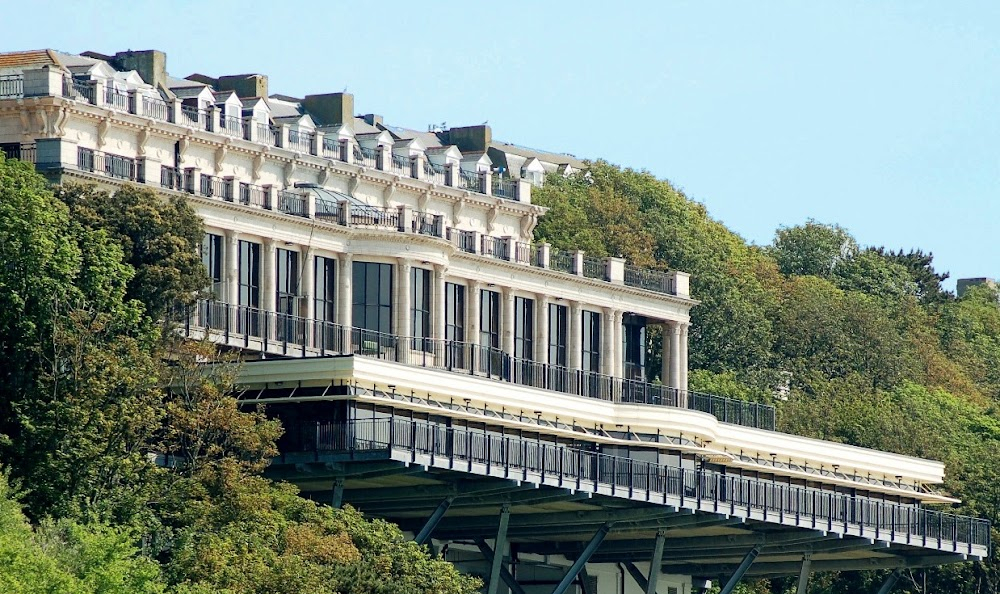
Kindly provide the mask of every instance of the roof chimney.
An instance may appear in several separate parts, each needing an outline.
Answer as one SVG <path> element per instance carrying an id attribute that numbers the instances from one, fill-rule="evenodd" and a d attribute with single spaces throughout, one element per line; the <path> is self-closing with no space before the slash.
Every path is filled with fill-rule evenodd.
<path id="1" fill-rule="evenodd" d="M 158 50 L 151 50 L 129 51 L 116 53 L 113 60 L 116 66 L 123 70 L 135 70 L 147 84 L 151 85 L 155 88 L 167 88 L 166 54 Z"/>
<path id="2" fill-rule="evenodd" d="M 383 125 L 383 118 L 381 115 L 373 114 L 366 114 L 363 116 L 363 120 L 370 125 L 377 127 Z"/>
<path id="3" fill-rule="evenodd" d="M 492 141 L 491 128 L 487 125 L 478 125 L 476 126 L 459 127 L 451 128 L 446 131 L 447 137 L 446 143 L 456 145 L 462 152 L 469 152 L 486 151 Z"/>
<path id="4" fill-rule="evenodd" d="M 352 124 L 354 109 L 354 98 L 352 94 L 343 92 L 323 94 L 308 95 L 302 100 L 301 104 L 313 119 L 321 125 Z"/>
<path id="5" fill-rule="evenodd" d="M 251 97 L 268 97 L 268 76 L 260 74 L 241 74 L 239 75 L 228 75 L 219 77 L 216 84 L 217 91 L 234 91 L 240 98 Z"/>

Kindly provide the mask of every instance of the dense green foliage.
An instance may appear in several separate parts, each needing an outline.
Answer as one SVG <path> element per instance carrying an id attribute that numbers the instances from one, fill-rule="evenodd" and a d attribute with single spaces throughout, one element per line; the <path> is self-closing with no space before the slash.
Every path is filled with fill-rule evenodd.
<path id="1" fill-rule="evenodd" d="M 404 538 L 395 526 L 366 519 L 353 509 L 333 510 L 301 498 L 293 487 L 264 479 L 260 474 L 273 455 L 282 428 L 259 411 L 242 411 L 230 396 L 235 366 L 218 355 L 212 345 L 179 342 L 163 319 L 172 303 L 191 296 L 207 282 L 196 249 L 203 235 L 200 220 L 183 200 L 163 201 L 147 189 L 126 188 L 112 195 L 92 187 L 72 186 L 51 190 L 29 165 L 0 156 L 0 392 L 0 591 L 14 593 L 278 593 L 355 594 L 388 592 L 458 594 L 475 592 L 479 583 Z"/>
<path id="2" fill-rule="evenodd" d="M 565 249 L 583 248 L 596 254 L 621 256 L 636 264 L 691 273 L 693 296 L 702 303 L 692 311 L 690 388 L 776 404 L 782 431 L 941 460 L 948 466 L 945 488 L 964 501 L 955 511 L 1000 522 L 1000 310 L 997 292 L 980 286 L 960 299 L 941 289 L 947 275 L 935 272 L 931 253 L 860 246 L 846 229 L 813 221 L 777 230 L 772 245 L 760 247 L 747 244 L 673 186 L 650 175 L 596 161 L 586 175 L 547 177 L 545 186 L 533 192 L 533 202 L 550 208 L 536 229 L 536 238 Z M 1000 558 L 995 553 L 988 561 L 941 568 L 926 572 L 927 591 L 966 594 L 1000 591 Z M 860 594 L 877 590 L 880 574 L 821 575 L 809 588 L 815 594 Z M 777 580 L 749 586 L 746 592 L 794 592 L 794 584 Z M 895 592 L 922 592 L 924 573 L 919 571 L 902 579 Z M 790 390 L 787 402 L 774 400 L 775 390 L 787 383 Z M 655 371 L 659 344 L 653 344 L 649 354 Z"/>

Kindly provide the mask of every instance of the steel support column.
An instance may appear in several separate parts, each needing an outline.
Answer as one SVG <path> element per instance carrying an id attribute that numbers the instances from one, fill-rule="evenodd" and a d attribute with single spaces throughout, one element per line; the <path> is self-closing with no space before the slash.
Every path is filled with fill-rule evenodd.
<path id="1" fill-rule="evenodd" d="M 630 562 L 627 562 L 623 564 L 625 568 L 634 580 L 644 592 L 648 592 L 649 590 L 648 580 L 646 578 L 634 563 Z"/>
<path id="2" fill-rule="evenodd" d="M 491 570 L 488 585 L 487 594 L 497 594 L 499 591 L 500 573 L 503 566 L 503 561 L 507 543 L 507 530 L 510 513 L 510 505 L 503 505 L 501 509 L 499 524 L 494 545 L 494 553 L 491 565 Z"/>
<path id="3" fill-rule="evenodd" d="M 432 533 L 450 507 L 455 498 L 454 496 L 449 496 L 442 501 L 428 519 L 424 526 L 415 538 L 415 542 L 422 545 L 427 543 L 430 539 Z"/>
<path id="4" fill-rule="evenodd" d="M 656 594 L 656 588 L 659 575 L 662 569 L 662 560 L 665 541 L 665 532 L 661 530 L 657 532 L 654 544 L 654 548 L 652 556 L 645 590 L 645 594 Z"/>
<path id="5" fill-rule="evenodd" d="M 610 530 L 610 524 L 604 524 L 595 534 L 553 591 L 552 594 L 564 594 L 580 573 L 586 564 L 600 546 Z"/>
<path id="6" fill-rule="evenodd" d="M 893 589 L 900 577 L 902 572 L 900 569 L 896 569 L 888 576 L 878 592 L 878 594 L 887 594 Z"/>
<path id="7" fill-rule="evenodd" d="M 796 594 L 807 594 L 807 587 L 809 578 L 811 562 L 811 555 L 808 553 L 803 556 L 802 567 L 800 572 Z"/>
<path id="8" fill-rule="evenodd" d="M 526 594 L 523 589 L 516 581 L 512 574 L 501 564 L 500 577 L 510 589 L 512 594 Z M 495 557 L 494 552 L 485 541 L 477 538 L 476 543 L 487 562 L 492 565 L 493 560 Z"/>
<path id="9" fill-rule="evenodd" d="M 344 487 L 344 478 L 338 478 L 334 480 L 333 487 L 333 491 L 331 501 L 331 506 L 336 509 L 342 508 Z"/>
<path id="10" fill-rule="evenodd" d="M 744 575 L 751 566 L 760 553 L 760 547 L 755 545 L 747 554 L 728 581 L 725 586 L 721 589 L 719 594 L 731 594 Z"/>

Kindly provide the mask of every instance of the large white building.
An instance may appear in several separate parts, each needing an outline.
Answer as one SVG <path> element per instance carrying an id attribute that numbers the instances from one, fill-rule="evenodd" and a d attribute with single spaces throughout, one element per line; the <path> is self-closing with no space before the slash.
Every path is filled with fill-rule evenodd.
<path id="1" fill-rule="evenodd" d="M 265 75 L 170 77 L 163 52 L 151 51 L 73 55 L 48 50 L 0 54 L 0 151 L 32 162 L 54 181 L 87 181 L 113 189 L 129 182 L 187 198 L 205 222 L 204 258 L 215 296 L 187 312 L 183 331 L 245 352 L 240 399 L 264 403 L 287 427 L 271 474 L 297 483 L 306 495 L 390 519 L 467 571 L 484 576 L 488 592 L 651 592 L 689 594 L 718 579 L 727 593 L 744 576 L 800 575 L 800 593 L 811 571 L 912 568 L 982 558 L 989 554 L 989 523 L 925 507 L 956 502 L 933 488 L 943 480 L 944 466 L 936 462 L 775 432 L 773 407 L 687 391 L 687 338 L 692 300 L 687 273 L 644 270 L 617 258 L 597 258 L 532 242 L 533 229 L 545 210 L 531 203 L 531 191 L 546 173 L 569 173 L 585 167 L 576 158 L 494 142 L 487 126 L 420 131 L 385 125 L 379 115 L 356 116 L 351 94 L 333 93 L 295 98 L 269 94 Z M 662 365 L 652 370 L 645 356 L 652 326 L 663 332 Z"/>

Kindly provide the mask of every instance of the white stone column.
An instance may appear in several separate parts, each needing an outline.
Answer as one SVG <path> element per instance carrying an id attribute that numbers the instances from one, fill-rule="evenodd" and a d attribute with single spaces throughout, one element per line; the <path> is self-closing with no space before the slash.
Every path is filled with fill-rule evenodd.
<path id="1" fill-rule="evenodd" d="M 623 321 L 623 311 L 619 310 L 614 310 L 612 314 L 613 342 L 614 346 L 613 371 L 612 376 L 620 378 L 624 377 L 624 355 L 623 340 L 624 336 Z"/>
<path id="2" fill-rule="evenodd" d="M 396 266 L 397 278 L 393 292 L 393 304 L 395 308 L 393 333 L 399 336 L 412 336 L 411 317 L 412 313 L 411 294 L 411 278 L 412 264 L 410 260 L 402 257 L 397 259 L 398 265 Z"/>
<path id="3" fill-rule="evenodd" d="M 312 246 L 303 246 L 300 253 L 301 263 L 299 294 L 301 298 L 303 307 L 301 308 L 300 315 L 309 320 L 313 320 L 315 317 L 314 307 L 315 275 L 314 252 Z"/>
<path id="4" fill-rule="evenodd" d="M 549 299 L 548 295 L 542 294 L 536 294 L 535 303 L 534 336 L 534 361 L 548 364 L 549 320 Z"/>
<path id="5" fill-rule="evenodd" d="M 569 303 L 568 336 L 568 363 L 570 369 L 581 369 L 582 351 L 582 315 L 580 302 L 573 301 Z"/>
<path id="6" fill-rule="evenodd" d="M 679 388 L 681 379 L 681 362 L 682 358 L 681 353 L 681 327 L 679 323 L 675 322 L 671 322 L 669 327 L 670 337 L 670 367 L 669 386 Z"/>
<path id="7" fill-rule="evenodd" d="M 337 307 L 338 312 L 337 323 L 342 326 L 344 342 L 343 347 L 346 352 L 351 350 L 351 346 L 352 310 L 353 293 L 352 289 L 353 271 L 353 255 L 341 252 L 338 256 L 338 263 L 337 276 L 338 280 Z"/>
<path id="8" fill-rule="evenodd" d="M 501 316 L 501 349 L 513 357 L 514 355 L 514 336 L 515 314 L 514 310 L 515 296 L 512 287 L 503 287 L 502 291 Z"/>
<path id="9" fill-rule="evenodd" d="M 688 342 L 689 323 L 685 323 L 681 325 L 680 344 L 680 375 L 679 388 L 686 391 L 688 388 L 688 351 L 689 347 Z"/>
<path id="10" fill-rule="evenodd" d="M 480 319 L 480 305 L 479 294 L 481 286 L 481 282 L 474 280 L 468 280 L 466 287 L 466 336 L 465 341 L 474 345 L 479 345 Z"/>
<path id="11" fill-rule="evenodd" d="M 671 358 L 670 343 L 670 325 L 666 322 L 660 323 L 662 340 L 661 343 L 661 366 L 660 381 L 663 386 L 670 386 L 670 362 Z"/>
<path id="12" fill-rule="evenodd" d="M 226 243 L 225 250 L 227 295 L 219 295 L 231 305 L 239 305 L 239 233 L 228 229 L 225 233 L 225 239 Z"/>
<path id="13" fill-rule="evenodd" d="M 261 310 L 268 312 L 272 312 L 276 311 L 276 251 L 275 240 L 272 238 L 265 238 L 263 242 L 262 249 L 261 284 Z"/>
<path id="14" fill-rule="evenodd" d="M 412 322 L 411 284 L 412 261 L 405 258 L 398 258 L 397 273 L 397 281 L 394 287 L 394 297 L 393 302 L 395 309 L 395 326 L 394 333 L 400 337 L 409 337 L 413 335 Z M 399 362 L 407 362 L 407 354 L 410 348 L 410 340 L 399 339 L 397 346 L 397 356 Z"/>
<path id="15" fill-rule="evenodd" d="M 440 264 L 434 264 L 432 275 L 432 302 L 433 306 L 431 336 L 434 341 L 435 349 L 434 347 L 435 356 L 439 364 L 443 364 L 444 358 L 445 316 L 445 267 Z"/>
<path id="16" fill-rule="evenodd" d="M 616 350 L 614 340 L 615 334 L 613 326 L 614 312 L 613 308 L 603 308 L 601 315 L 601 350 L 600 371 L 603 375 L 614 376 Z"/>

